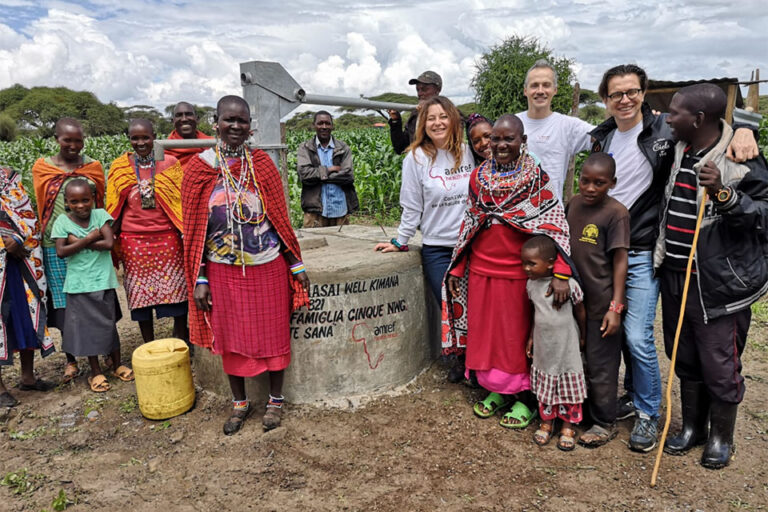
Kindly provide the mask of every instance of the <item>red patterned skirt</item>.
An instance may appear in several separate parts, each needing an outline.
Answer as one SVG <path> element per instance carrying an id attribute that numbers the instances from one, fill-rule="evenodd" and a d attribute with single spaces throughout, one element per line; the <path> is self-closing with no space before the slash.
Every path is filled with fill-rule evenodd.
<path id="1" fill-rule="evenodd" d="M 284 257 L 278 256 L 274 261 L 262 265 L 240 266 L 208 262 L 206 266 L 213 304 L 208 316 L 214 339 L 212 352 L 227 358 L 226 354 L 236 354 L 249 359 L 266 359 L 290 355 L 290 310 L 291 306 L 290 275 Z M 251 368 L 236 358 L 230 358 L 235 367 Z M 266 362 L 263 371 L 278 369 Z M 287 365 L 291 358 L 279 363 Z"/>
<path id="2" fill-rule="evenodd" d="M 128 305 L 131 310 L 164 304 L 175 304 L 187 301 L 187 293 L 183 265 L 183 249 L 181 237 L 176 230 L 149 234 L 129 233 L 122 232 L 120 236 L 121 255 L 125 270 L 124 284 L 128 300 Z"/>
<path id="3" fill-rule="evenodd" d="M 531 326 L 531 305 L 527 295 L 525 279 L 503 279 L 484 276 L 474 272 L 470 269 L 468 282 L 467 303 L 468 328 L 467 332 L 466 369 L 481 370 L 497 369 L 510 374 L 529 374 L 530 366 L 525 350 Z"/>

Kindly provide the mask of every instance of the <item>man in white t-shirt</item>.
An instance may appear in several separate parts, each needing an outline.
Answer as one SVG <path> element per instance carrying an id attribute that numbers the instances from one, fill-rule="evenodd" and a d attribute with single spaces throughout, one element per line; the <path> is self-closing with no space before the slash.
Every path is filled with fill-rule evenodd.
<path id="1" fill-rule="evenodd" d="M 540 159 L 542 167 L 552 180 L 561 202 L 570 158 L 579 152 L 589 149 L 591 139 L 588 133 L 595 127 L 576 117 L 568 116 L 552 111 L 551 106 L 553 98 L 557 92 L 557 72 L 547 60 L 540 59 L 528 70 L 524 84 L 524 93 L 528 102 L 528 110 L 518 114 L 524 125 L 529 151 Z"/>

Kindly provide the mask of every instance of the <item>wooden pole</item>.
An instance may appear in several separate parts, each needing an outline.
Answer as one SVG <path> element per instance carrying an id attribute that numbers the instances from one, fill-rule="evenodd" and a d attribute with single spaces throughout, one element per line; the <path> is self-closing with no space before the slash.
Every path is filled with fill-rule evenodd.
<path id="1" fill-rule="evenodd" d="M 680 309 L 672 350 L 665 396 L 666 400 L 666 412 L 664 425 L 661 437 L 659 441 L 658 449 L 656 458 L 652 473 L 650 486 L 655 488 L 665 443 L 668 433 L 671 420 L 672 402 L 671 393 L 675 375 L 675 370 L 679 340 L 684 319 L 689 287 L 692 274 L 692 269 L 702 221 L 708 197 L 706 189 L 698 212 L 691 249 L 688 258 Z"/>
<path id="2" fill-rule="evenodd" d="M 735 107 L 737 87 L 738 88 L 738 84 L 729 84 L 727 91 L 727 104 L 725 116 L 726 123 L 732 124 L 733 120 L 733 112 Z"/>
<path id="3" fill-rule="evenodd" d="M 752 112 L 759 112 L 759 81 L 760 79 L 759 68 L 753 72 L 750 82 L 754 82 L 748 86 L 748 92 L 746 100 L 746 105 L 747 109 L 751 109 Z"/>

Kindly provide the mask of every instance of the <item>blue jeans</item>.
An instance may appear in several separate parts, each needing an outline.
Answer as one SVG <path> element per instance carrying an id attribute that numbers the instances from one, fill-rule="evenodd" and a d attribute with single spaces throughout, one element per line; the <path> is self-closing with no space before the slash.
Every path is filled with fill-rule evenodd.
<path id="1" fill-rule="evenodd" d="M 422 250 L 422 268 L 428 283 L 438 303 L 442 303 L 441 294 L 441 290 L 446 273 L 451 260 L 453 247 L 423 245 Z"/>
<path id="2" fill-rule="evenodd" d="M 624 322 L 625 343 L 630 355 L 631 365 L 631 394 L 636 409 L 654 419 L 658 417 L 661 400 L 661 379 L 653 329 L 660 289 L 658 281 L 653 275 L 652 251 L 635 251 L 629 250 L 628 271 L 626 287 L 627 311 Z"/>

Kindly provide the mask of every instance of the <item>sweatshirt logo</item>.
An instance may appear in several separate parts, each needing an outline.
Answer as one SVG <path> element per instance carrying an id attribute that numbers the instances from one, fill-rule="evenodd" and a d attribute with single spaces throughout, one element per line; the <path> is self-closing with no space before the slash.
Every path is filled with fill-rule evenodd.
<path id="1" fill-rule="evenodd" d="M 579 241 L 596 245 L 597 243 L 597 239 L 599 236 L 599 230 L 596 225 L 592 224 L 588 224 L 583 228 L 582 232 L 582 236 Z"/>
<path id="2" fill-rule="evenodd" d="M 667 150 L 671 147 L 669 141 L 665 139 L 657 139 L 654 143 L 652 148 L 653 152 L 657 153 L 661 156 L 666 156 Z"/>
<path id="3" fill-rule="evenodd" d="M 441 168 L 436 166 L 431 166 L 428 172 L 429 177 L 434 180 L 438 180 L 446 191 L 452 190 L 456 185 L 461 183 L 472 170 L 472 165 L 466 164 L 465 165 L 461 165 L 454 170 L 452 169 Z"/>

